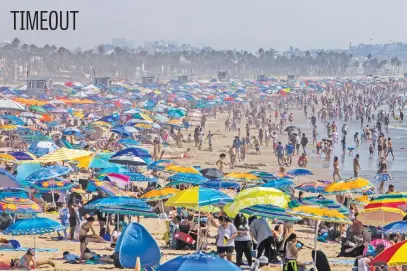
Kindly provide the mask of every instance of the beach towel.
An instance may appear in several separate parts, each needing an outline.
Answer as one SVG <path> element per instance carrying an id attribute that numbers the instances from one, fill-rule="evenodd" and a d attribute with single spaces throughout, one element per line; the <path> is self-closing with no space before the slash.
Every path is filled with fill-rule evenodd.
<path id="1" fill-rule="evenodd" d="M 0 246 L 0 252 L 5 251 L 22 251 L 26 252 L 29 248 L 20 247 L 16 248 L 1 248 Z M 48 248 L 36 248 L 36 251 L 39 252 L 58 252 L 58 249 Z"/>

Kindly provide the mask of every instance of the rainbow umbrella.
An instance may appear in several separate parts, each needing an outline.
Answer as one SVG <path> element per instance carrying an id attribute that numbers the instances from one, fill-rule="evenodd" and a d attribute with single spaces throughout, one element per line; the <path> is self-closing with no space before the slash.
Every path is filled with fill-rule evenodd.
<path id="1" fill-rule="evenodd" d="M 165 171 L 178 173 L 195 174 L 201 175 L 201 173 L 196 169 L 192 167 L 188 167 L 176 165 L 170 165 L 165 167 Z"/>
<path id="2" fill-rule="evenodd" d="M 159 161 L 155 161 L 148 165 L 147 168 L 148 169 L 150 170 L 161 171 L 165 170 L 166 167 L 172 165 L 176 165 L 176 163 L 171 160 L 157 160 Z"/>
<path id="3" fill-rule="evenodd" d="M 358 177 L 360 178 L 352 178 L 340 181 L 327 185 L 325 189 L 325 192 L 331 194 L 337 194 L 348 193 L 352 192 L 353 193 L 362 192 L 373 187 L 374 187 L 372 183 L 367 180 L 367 179 Z"/>
<path id="4" fill-rule="evenodd" d="M 397 208 L 381 207 L 377 208 L 373 208 L 366 210 L 365 210 L 358 215 L 357 219 L 365 225 L 369 225 L 378 227 L 382 227 L 384 225 L 394 222 L 401 221 L 406 215 L 406 213 L 401 210 Z"/>
<path id="5" fill-rule="evenodd" d="M 254 175 L 262 179 L 267 180 L 278 179 L 278 177 L 277 177 L 271 173 L 263 171 L 250 171 L 249 173 Z"/>
<path id="6" fill-rule="evenodd" d="M 7 213 L 12 214 L 33 214 L 42 212 L 41 208 L 38 204 L 33 201 L 29 199 L 17 197 L 7 197 L 0 200 L 0 210 Z"/>
<path id="7" fill-rule="evenodd" d="M 142 196 L 141 198 L 145 199 L 147 201 L 157 201 L 169 198 L 176 194 L 179 190 L 176 189 L 171 187 L 164 187 L 166 188 L 162 188 L 149 191 Z"/>
<path id="8" fill-rule="evenodd" d="M 223 180 L 233 181 L 238 182 L 242 182 L 259 183 L 263 183 L 262 179 L 257 176 L 253 174 L 240 172 L 233 172 L 226 174 L 223 178 Z"/>
<path id="9" fill-rule="evenodd" d="M 336 210 L 345 215 L 349 215 L 349 209 L 335 200 L 321 197 L 305 197 L 301 202 L 302 205 L 312 205 L 319 206 L 325 208 Z"/>
<path id="10" fill-rule="evenodd" d="M 395 234 L 399 233 L 402 234 L 406 234 L 407 232 L 407 221 L 396 221 L 398 222 L 394 222 L 387 225 L 382 228 L 382 232 L 385 234 Z"/>
<path id="11" fill-rule="evenodd" d="M 110 183 L 105 181 L 95 180 L 89 180 L 89 183 L 95 187 L 95 188 L 100 190 L 104 192 L 106 194 L 110 196 L 128 196 L 126 192 L 122 190 Z"/>
<path id="12" fill-rule="evenodd" d="M 382 264 L 386 264 L 390 267 L 394 267 L 398 266 L 405 265 L 407 264 L 407 241 L 403 241 L 403 242 L 398 243 L 388 248 L 375 257 L 370 263 L 372 265 Z"/>
<path id="13" fill-rule="evenodd" d="M 383 207 L 398 208 L 403 209 L 407 209 L 407 193 L 391 193 L 389 194 L 385 194 L 378 197 L 372 200 L 366 205 L 364 209 L 366 210 L 374 208 Z"/>

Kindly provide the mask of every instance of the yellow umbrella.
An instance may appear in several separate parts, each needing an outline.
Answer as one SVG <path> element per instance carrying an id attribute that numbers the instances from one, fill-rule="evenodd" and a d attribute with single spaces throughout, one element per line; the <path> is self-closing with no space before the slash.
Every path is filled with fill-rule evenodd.
<path id="1" fill-rule="evenodd" d="M 237 215 L 240 210 L 254 205 L 272 205 L 277 207 L 286 208 L 288 207 L 288 202 L 290 201 L 290 197 L 283 192 L 279 190 L 274 188 L 262 187 L 255 187 L 253 188 L 245 189 L 236 196 L 233 202 L 225 205 L 224 210 L 229 216 L 233 217 Z"/>
<path id="2" fill-rule="evenodd" d="M 164 187 L 166 188 L 151 190 L 144 194 L 141 198 L 145 199 L 147 201 L 156 201 L 165 199 L 170 197 L 177 193 L 179 190 L 172 187 Z"/>
<path id="3" fill-rule="evenodd" d="M 176 165 L 170 165 L 166 167 L 165 168 L 166 171 L 181 173 L 197 174 L 201 174 L 198 170 L 192 167 L 188 167 Z"/>
<path id="4" fill-rule="evenodd" d="M 112 126 L 111 124 L 103 121 L 96 121 L 90 124 L 93 126 L 99 126 L 108 128 Z"/>
<path id="5" fill-rule="evenodd" d="M 55 162 L 69 160 L 73 160 L 89 156 L 94 153 L 88 151 L 71 149 L 63 148 L 60 149 L 54 152 L 43 156 L 36 160 L 35 162 L 44 163 Z"/>
<path id="6" fill-rule="evenodd" d="M 0 156 L 0 161 L 3 161 L 13 163 L 19 163 L 21 162 L 14 157 L 10 155 L 5 153 L 1 153 Z"/>
<path id="7" fill-rule="evenodd" d="M 246 182 L 262 182 L 261 178 L 255 175 L 250 173 L 236 172 L 232 172 L 227 174 L 222 178 L 225 180 L 237 181 Z"/>
<path id="8" fill-rule="evenodd" d="M 0 131 L 12 131 L 17 130 L 18 127 L 15 125 L 0 125 Z"/>
<path id="9" fill-rule="evenodd" d="M 358 215 L 357 218 L 359 221 L 366 225 L 381 227 L 390 223 L 391 223 L 403 220 L 403 219 L 406 215 L 406 213 L 401 210 L 397 208 L 384 207 L 380 207 L 378 208 L 373 208 L 365 210 Z"/>
<path id="10" fill-rule="evenodd" d="M 307 205 L 301 205 L 303 206 L 296 207 L 291 210 L 287 211 L 292 215 L 298 216 L 310 219 L 329 222 L 333 222 L 343 224 L 351 224 L 351 222 L 345 215 L 334 209 L 324 208 L 319 206 Z"/>
<path id="11" fill-rule="evenodd" d="M 340 181 L 332 183 L 326 186 L 325 189 L 326 192 L 332 194 L 337 194 L 353 192 L 361 192 L 366 190 L 367 189 L 374 187 L 372 183 L 366 179 L 362 178 L 358 177 L 360 178 L 353 178 Z"/>
<path id="12" fill-rule="evenodd" d="M 153 125 L 152 124 L 144 123 L 138 123 L 134 125 L 134 127 L 144 129 L 152 129 L 153 127 Z"/>
<path id="13" fill-rule="evenodd" d="M 360 196 L 355 198 L 351 200 L 350 199 L 350 203 L 357 205 L 363 206 L 367 205 L 370 201 L 369 195 L 362 195 L 364 196 Z"/>

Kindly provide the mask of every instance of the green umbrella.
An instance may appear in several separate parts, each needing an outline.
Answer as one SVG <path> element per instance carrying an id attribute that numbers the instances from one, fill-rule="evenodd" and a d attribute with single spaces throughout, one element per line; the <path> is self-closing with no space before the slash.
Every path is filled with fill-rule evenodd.
<path id="1" fill-rule="evenodd" d="M 45 113 L 47 112 L 43 107 L 39 106 L 31 106 L 29 109 L 33 111 L 39 112 L 41 113 Z"/>

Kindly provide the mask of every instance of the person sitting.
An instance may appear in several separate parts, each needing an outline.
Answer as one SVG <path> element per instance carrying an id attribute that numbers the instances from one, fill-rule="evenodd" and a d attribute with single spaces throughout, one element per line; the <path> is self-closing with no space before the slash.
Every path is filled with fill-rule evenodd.
<path id="1" fill-rule="evenodd" d="M 111 247 L 114 248 L 116 247 L 116 244 L 122 232 L 122 226 L 120 223 L 118 227 L 116 223 L 115 228 L 111 235 Z"/>
<path id="2" fill-rule="evenodd" d="M 299 157 L 298 162 L 298 166 L 301 167 L 305 168 L 307 165 L 307 161 L 308 163 L 307 157 L 305 153 L 304 153 Z"/>
<path id="3" fill-rule="evenodd" d="M 8 214 L 4 212 L 2 212 L 0 216 L 0 230 L 3 230 L 10 226 L 12 223 L 13 225 L 13 220 L 11 216 Z"/>
<path id="4" fill-rule="evenodd" d="M 97 234 L 96 233 L 92 225 L 96 218 L 92 217 L 87 218 L 87 219 L 85 223 L 83 223 L 80 229 L 79 234 L 80 247 L 81 255 L 80 261 L 84 260 L 84 255 L 86 248 L 87 250 L 87 245 L 89 242 L 104 243 L 106 242 L 102 237 Z M 93 233 L 92 235 L 88 235 L 89 229 Z"/>
<path id="5" fill-rule="evenodd" d="M 192 157 L 190 154 L 190 148 L 187 148 L 185 152 L 183 154 L 182 158 L 187 159 L 191 159 Z"/>
<path id="6" fill-rule="evenodd" d="M 288 238 L 286 242 L 284 247 L 286 248 L 284 249 L 285 255 L 285 265 L 284 270 L 289 271 L 305 270 L 304 269 L 305 265 L 297 260 L 298 256 L 298 253 L 303 246 L 300 242 L 297 241 L 297 237 L 295 233 L 292 233 Z"/>
<path id="7" fill-rule="evenodd" d="M 36 259 L 35 258 L 35 250 L 31 248 L 27 250 L 27 251 L 19 260 L 19 262 L 17 266 L 19 268 L 26 268 L 31 269 L 29 268 L 34 268 L 34 269 L 44 265 L 49 265 L 53 267 L 55 267 L 55 265 L 53 261 L 51 260 L 39 261 Z"/>

